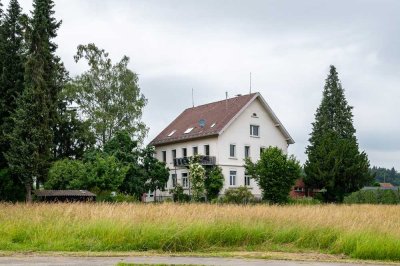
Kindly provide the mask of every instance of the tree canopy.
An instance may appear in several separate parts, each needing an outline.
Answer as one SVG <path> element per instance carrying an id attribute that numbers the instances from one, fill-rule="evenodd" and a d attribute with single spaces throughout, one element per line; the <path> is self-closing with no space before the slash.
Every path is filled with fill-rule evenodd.
<path id="1" fill-rule="evenodd" d="M 282 150 L 276 147 L 269 147 L 261 153 L 260 159 L 254 164 L 250 159 L 246 159 L 245 167 L 247 172 L 258 184 L 262 192 L 263 199 L 271 203 L 284 203 L 288 201 L 289 192 L 294 184 L 295 180 L 299 178 L 301 173 L 301 168 L 299 162 L 292 156 L 285 155 Z"/>
<path id="2" fill-rule="evenodd" d="M 80 109 L 90 122 L 91 128 L 100 146 L 103 146 L 108 140 L 112 139 L 117 131 L 124 130 L 128 133 L 130 137 L 142 141 L 147 132 L 147 128 L 141 120 L 142 110 L 148 101 L 140 91 L 137 74 L 128 69 L 129 58 L 125 56 L 117 63 L 113 65 L 108 53 L 92 44 L 87 45 L 79 45 L 77 53 L 75 56 L 76 63 L 82 59 L 86 60 L 89 66 L 89 70 L 78 76 L 73 80 L 71 88 L 71 93 L 75 96 L 75 100 L 78 104 Z"/>

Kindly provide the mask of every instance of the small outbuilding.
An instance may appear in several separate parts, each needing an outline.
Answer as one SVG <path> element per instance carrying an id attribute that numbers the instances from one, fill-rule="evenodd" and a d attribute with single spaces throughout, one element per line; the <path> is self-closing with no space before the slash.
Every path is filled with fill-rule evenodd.
<path id="1" fill-rule="evenodd" d="M 84 202 L 95 201 L 96 199 L 96 194 L 86 190 L 35 190 L 34 193 L 38 199 L 39 201 L 50 202 Z"/>

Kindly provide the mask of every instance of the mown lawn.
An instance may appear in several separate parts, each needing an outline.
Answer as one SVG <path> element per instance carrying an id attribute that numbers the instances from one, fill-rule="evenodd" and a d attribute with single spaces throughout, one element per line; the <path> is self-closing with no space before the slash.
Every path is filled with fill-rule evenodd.
<path id="1" fill-rule="evenodd" d="M 266 205 L 246 206 L 224 205 L 188 204 L 181 205 L 177 204 L 78 204 L 0 204 L 0 250 L 9 251 L 145 251 L 154 250 L 164 252 L 251 251 L 264 251 L 279 250 L 300 252 L 305 251 L 314 251 L 333 254 L 344 254 L 353 258 L 384 260 L 400 260 L 400 206 L 368 205 L 351 205 L 271 206 Z"/>

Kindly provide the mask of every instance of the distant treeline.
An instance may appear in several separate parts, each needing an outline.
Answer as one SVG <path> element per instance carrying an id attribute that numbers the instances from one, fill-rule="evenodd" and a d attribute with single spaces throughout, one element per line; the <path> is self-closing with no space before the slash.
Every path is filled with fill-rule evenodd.
<path id="1" fill-rule="evenodd" d="M 371 173 L 375 176 L 375 181 L 380 183 L 387 182 L 385 183 L 390 183 L 396 186 L 400 186 L 400 173 L 396 171 L 394 167 L 393 167 L 390 169 L 379 167 L 374 166 L 374 167 L 370 169 Z"/>

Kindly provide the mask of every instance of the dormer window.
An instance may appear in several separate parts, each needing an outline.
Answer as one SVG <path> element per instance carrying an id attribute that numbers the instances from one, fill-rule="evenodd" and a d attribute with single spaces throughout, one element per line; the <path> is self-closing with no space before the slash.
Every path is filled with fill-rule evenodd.
<path id="1" fill-rule="evenodd" d="M 213 128 L 216 124 L 217 123 L 214 123 L 209 127 Z"/>
<path id="2" fill-rule="evenodd" d="M 177 131 L 175 130 L 174 130 L 168 134 L 168 137 L 170 137 Z"/>
<path id="3" fill-rule="evenodd" d="M 193 126 L 192 128 L 189 128 L 183 133 L 186 134 L 190 133 L 193 129 Z"/>

